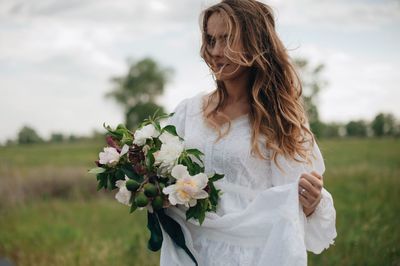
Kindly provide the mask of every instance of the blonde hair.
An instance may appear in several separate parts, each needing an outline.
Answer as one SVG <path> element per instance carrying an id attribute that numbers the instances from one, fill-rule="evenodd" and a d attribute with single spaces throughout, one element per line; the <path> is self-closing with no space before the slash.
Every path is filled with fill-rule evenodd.
<path id="1" fill-rule="evenodd" d="M 314 144 L 314 136 L 307 126 L 308 122 L 305 113 L 301 96 L 302 88 L 300 80 L 284 46 L 275 30 L 275 23 L 272 9 L 268 5 L 252 0 L 225 0 L 206 9 L 202 12 L 201 19 L 202 42 L 200 54 L 211 69 L 210 60 L 211 56 L 207 48 L 207 22 L 211 15 L 216 12 L 225 18 L 228 28 L 228 34 L 224 55 L 233 62 L 239 65 L 250 67 L 250 85 L 247 91 L 250 108 L 249 115 L 252 129 L 251 146 L 252 153 L 256 153 L 261 158 L 267 159 L 261 154 L 257 141 L 260 135 L 265 135 L 265 147 L 272 150 L 272 159 L 277 163 L 277 155 L 282 155 L 296 160 L 309 162 L 310 149 L 305 144 Z M 205 120 L 218 131 L 218 140 L 227 134 L 231 127 L 231 122 L 227 116 L 223 116 L 229 124 L 227 131 L 222 135 L 220 128 L 212 119 L 225 107 L 228 94 L 223 82 L 214 78 L 216 82 L 216 89 L 209 97 L 205 110 L 214 98 L 218 99 L 218 104 L 209 112 L 205 114 Z M 240 51 L 234 49 L 238 43 L 242 46 Z"/>

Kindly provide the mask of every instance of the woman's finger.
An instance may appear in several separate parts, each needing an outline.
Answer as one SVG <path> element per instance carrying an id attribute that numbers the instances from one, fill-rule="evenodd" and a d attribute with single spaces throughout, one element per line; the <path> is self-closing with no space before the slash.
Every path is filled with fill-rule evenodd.
<path id="1" fill-rule="evenodd" d="M 308 208 L 310 207 L 310 204 L 304 196 L 300 194 L 299 196 L 299 200 L 302 206 Z"/>
<path id="2" fill-rule="evenodd" d="M 303 194 L 299 194 L 299 200 L 304 207 L 309 208 L 313 208 L 319 203 L 320 199 L 320 197 L 315 198 L 313 197 L 307 197 L 303 192 Z"/>
<path id="3" fill-rule="evenodd" d="M 318 179 L 323 180 L 323 176 L 316 172 L 317 171 L 313 171 L 310 173 L 318 178 Z"/>
<path id="4" fill-rule="evenodd" d="M 311 185 L 319 190 L 321 190 L 323 186 L 323 181 L 317 177 L 313 175 L 304 173 L 304 174 L 301 175 L 301 177 L 307 180 Z"/>
<path id="5" fill-rule="evenodd" d="M 303 178 L 303 174 L 301 178 L 300 177 L 299 185 L 305 189 L 307 190 L 308 194 L 310 194 L 314 196 L 315 197 L 317 197 L 320 192 L 317 188 L 312 185 L 307 179 Z"/>

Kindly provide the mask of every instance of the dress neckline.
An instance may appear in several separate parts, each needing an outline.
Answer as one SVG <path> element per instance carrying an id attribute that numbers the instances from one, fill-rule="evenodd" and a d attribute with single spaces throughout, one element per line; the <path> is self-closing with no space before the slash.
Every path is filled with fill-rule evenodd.
<path id="1" fill-rule="evenodd" d="M 198 106 L 200 113 L 200 115 L 206 125 L 206 123 L 205 118 L 203 110 L 204 100 L 205 100 L 204 97 L 207 93 L 204 91 L 203 91 L 199 93 L 198 98 Z M 249 113 L 247 113 L 238 116 L 233 119 L 230 120 L 231 124 L 231 127 L 242 121 L 248 121 L 249 119 Z M 220 125 L 221 127 L 222 128 L 223 128 L 228 125 L 228 122 L 223 123 L 225 124 Z"/>

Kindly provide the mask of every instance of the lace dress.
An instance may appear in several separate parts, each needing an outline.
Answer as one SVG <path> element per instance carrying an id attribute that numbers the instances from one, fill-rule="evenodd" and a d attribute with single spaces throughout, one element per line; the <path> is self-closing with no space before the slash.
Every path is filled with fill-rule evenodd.
<path id="1" fill-rule="evenodd" d="M 184 138 L 186 148 L 197 148 L 204 153 L 205 173 L 223 173 L 225 177 L 214 184 L 223 191 L 216 213 L 208 213 L 201 227 L 194 219 L 185 220 L 185 210 L 180 207 L 170 207 L 166 213 L 180 224 L 184 233 L 187 245 L 200 265 L 222 265 L 226 266 L 241 265 L 307 265 L 307 250 L 317 254 L 329 247 L 336 235 L 335 221 L 336 215 L 331 194 L 323 188 L 321 201 L 312 215 L 305 217 L 298 199 L 298 181 L 301 173 L 315 171 L 322 174 L 325 169 L 321 154 L 316 143 L 313 149 L 315 156 L 312 166 L 287 160 L 282 157 L 277 159 L 284 172 L 280 171 L 276 164 L 268 160 L 263 160 L 250 154 L 251 130 L 248 115 L 243 115 L 233 120 L 229 134 L 214 144 L 218 134 L 204 122 L 202 111 L 202 102 L 205 91 L 179 102 L 174 111 L 175 113 L 167 122 L 176 126 L 178 134 Z M 188 255 L 173 243 L 169 236 L 163 231 L 164 242 L 161 249 L 160 266 L 194 265 Z M 269 151 L 264 147 L 261 152 L 268 156 Z"/>

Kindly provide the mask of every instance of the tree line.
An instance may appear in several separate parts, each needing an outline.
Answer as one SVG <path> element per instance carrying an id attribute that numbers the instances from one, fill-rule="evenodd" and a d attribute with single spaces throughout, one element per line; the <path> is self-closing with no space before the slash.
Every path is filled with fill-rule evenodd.
<path id="1" fill-rule="evenodd" d="M 372 121 L 360 120 L 352 120 L 346 123 L 326 123 L 319 121 L 313 124 L 311 128 L 314 134 L 319 138 L 328 138 L 351 137 L 400 137 L 400 124 L 396 120 L 393 114 L 389 113 L 378 113 Z"/>
<path id="2" fill-rule="evenodd" d="M 15 139 L 8 139 L 4 144 L 5 146 L 22 144 L 23 145 L 29 144 L 44 143 L 71 143 L 83 141 L 96 140 L 104 140 L 105 134 L 95 130 L 89 135 L 85 135 L 67 134 L 59 132 L 51 133 L 50 138 L 45 138 L 39 135 L 35 129 L 32 126 L 26 125 L 19 130 Z"/>
<path id="3" fill-rule="evenodd" d="M 128 71 L 124 75 L 112 77 L 110 81 L 113 85 L 111 90 L 104 97 L 114 99 L 121 106 L 125 115 L 125 123 L 127 127 L 133 129 L 139 122 L 158 111 L 159 115 L 165 113 L 164 107 L 157 103 L 159 97 L 163 95 L 166 85 L 169 80 L 173 70 L 169 68 L 161 67 L 157 62 L 150 58 L 146 58 L 136 61 L 128 60 Z M 322 63 L 313 67 L 305 58 L 295 58 L 294 64 L 300 77 L 303 91 L 303 100 L 311 129 L 317 138 L 362 137 L 400 137 L 400 125 L 392 113 L 378 113 L 372 121 L 360 120 L 356 120 L 345 123 L 326 123 L 320 120 L 318 109 L 318 95 L 329 83 L 321 76 L 325 67 Z M 94 131 L 91 136 L 85 136 L 67 135 L 60 133 L 52 133 L 49 139 L 46 140 L 39 135 L 33 127 L 25 126 L 20 129 L 17 135 L 16 139 L 7 140 L 6 144 L 17 144 L 73 142 L 83 140 L 100 138 L 104 138 L 104 133 Z"/>

